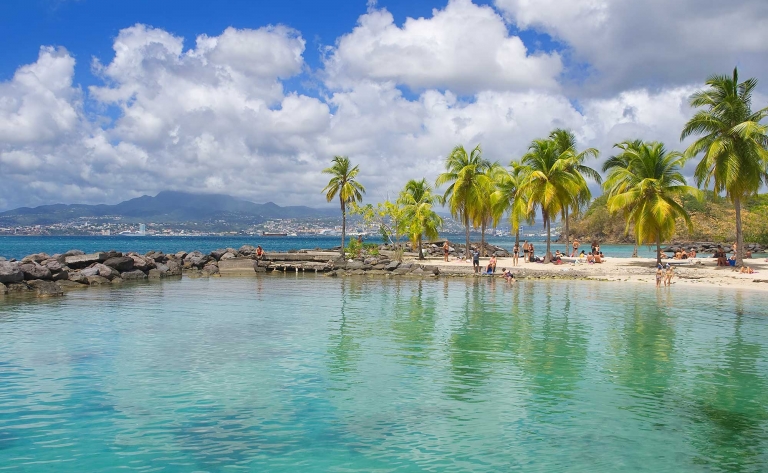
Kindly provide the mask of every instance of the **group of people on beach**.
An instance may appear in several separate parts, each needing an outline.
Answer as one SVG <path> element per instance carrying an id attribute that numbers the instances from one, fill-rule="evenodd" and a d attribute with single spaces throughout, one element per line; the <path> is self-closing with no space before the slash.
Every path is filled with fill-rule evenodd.
<path id="1" fill-rule="evenodd" d="M 674 267 L 668 263 L 664 266 L 660 263 L 658 263 L 656 271 L 656 288 L 661 287 L 662 282 L 665 287 L 671 286 L 671 281 L 674 276 Z"/>

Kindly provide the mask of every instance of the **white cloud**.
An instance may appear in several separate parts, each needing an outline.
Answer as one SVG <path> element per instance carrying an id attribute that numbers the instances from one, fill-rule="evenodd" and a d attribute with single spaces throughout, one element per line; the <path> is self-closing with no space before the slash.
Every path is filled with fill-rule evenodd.
<path id="1" fill-rule="evenodd" d="M 487 90 L 518 90 L 530 88 L 557 88 L 557 77 L 562 70 L 559 54 L 530 54 L 520 39 L 509 34 L 502 18 L 490 7 L 474 5 L 470 0 L 451 0 L 443 10 L 434 10 L 431 18 L 407 19 L 402 27 L 396 26 L 392 15 L 386 10 L 373 8 L 359 19 L 357 27 L 350 33 L 341 37 L 326 59 L 325 67 L 329 85 L 336 87 L 349 87 L 361 80 L 394 81 L 414 89 L 445 88 L 464 94 Z"/>
<path id="2" fill-rule="evenodd" d="M 764 60 L 768 51 L 768 3 L 763 0 L 736 0 L 725 2 L 718 0 L 586 0 L 582 1 L 560 0 L 495 0 L 496 5 L 509 20 L 520 27 L 537 29 L 565 42 L 572 49 L 576 60 L 586 63 L 594 71 L 580 89 L 603 95 L 638 87 L 656 88 L 694 83 L 702 84 L 708 75 L 729 73 L 734 66 L 740 66 L 745 76 L 768 76 L 768 63 Z"/>

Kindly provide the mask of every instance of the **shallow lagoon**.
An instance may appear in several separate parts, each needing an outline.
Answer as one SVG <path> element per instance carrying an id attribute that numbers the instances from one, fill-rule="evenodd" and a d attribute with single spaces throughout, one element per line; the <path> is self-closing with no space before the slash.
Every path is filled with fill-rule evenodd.
<path id="1" fill-rule="evenodd" d="M 105 471 L 118 469 L 164 471 L 384 471 L 755 472 L 768 470 L 768 325 L 764 294 L 712 289 L 699 290 L 578 281 L 522 282 L 512 287 L 488 280 L 399 281 L 286 275 L 260 278 L 168 281 L 71 292 L 55 300 L 0 301 L 0 471 Z"/>

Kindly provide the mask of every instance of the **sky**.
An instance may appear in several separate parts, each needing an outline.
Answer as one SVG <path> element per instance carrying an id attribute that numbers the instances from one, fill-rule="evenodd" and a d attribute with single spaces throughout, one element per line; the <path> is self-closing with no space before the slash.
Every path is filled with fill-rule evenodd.
<path id="1" fill-rule="evenodd" d="M 484 157 L 505 165 L 524 154 L 529 144 L 558 127 L 572 129 L 580 147 L 597 147 L 602 156 L 588 164 L 598 167 L 612 152 L 613 143 L 629 139 L 661 140 L 670 149 L 685 149 L 679 131 L 693 112 L 687 100 L 712 74 L 729 74 L 737 66 L 741 78 L 756 77 L 760 82 L 753 107 L 768 106 L 768 3 L 763 0 L 432 0 L 304 0 L 262 1 L 230 0 L 7 0 L 0 7 L 0 153 L 0 210 L 56 203 L 113 203 L 166 190 L 228 194 L 256 202 L 272 201 L 280 205 L 327 206 L 321 191 L 329 178 L 321 173 L 335 155 L 345 155 L 360 166 L 359 180 L 367 188 L 366 201 L 377 202 L 397 193 L 408 179 L 425 177 L 433 182 L 454 145 L 482 146 Z M 696 163 L 690 162 L 684 171 L 690 176 Z"/>

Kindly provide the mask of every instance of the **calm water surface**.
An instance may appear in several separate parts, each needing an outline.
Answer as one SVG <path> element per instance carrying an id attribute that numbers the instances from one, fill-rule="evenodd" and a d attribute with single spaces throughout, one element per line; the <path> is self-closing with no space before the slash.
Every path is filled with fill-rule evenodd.
<path id="1" fill-rule="evenodd" d="M 193 471 L 484 472 L 497 471 L 550 472 L 763 472 L 768 470 L 768 326 L 764 295 L 714 289 L 671 289 L 588 282 L 523 282 L 514 287 L 488 281 L 390 281 L 289 275 L 250 279 L 180 280 L 69 292 L 65 298 L 43 301 L 0 301 L 0 470 L 31 472 L 136 471 L 188 472 Z"/>

